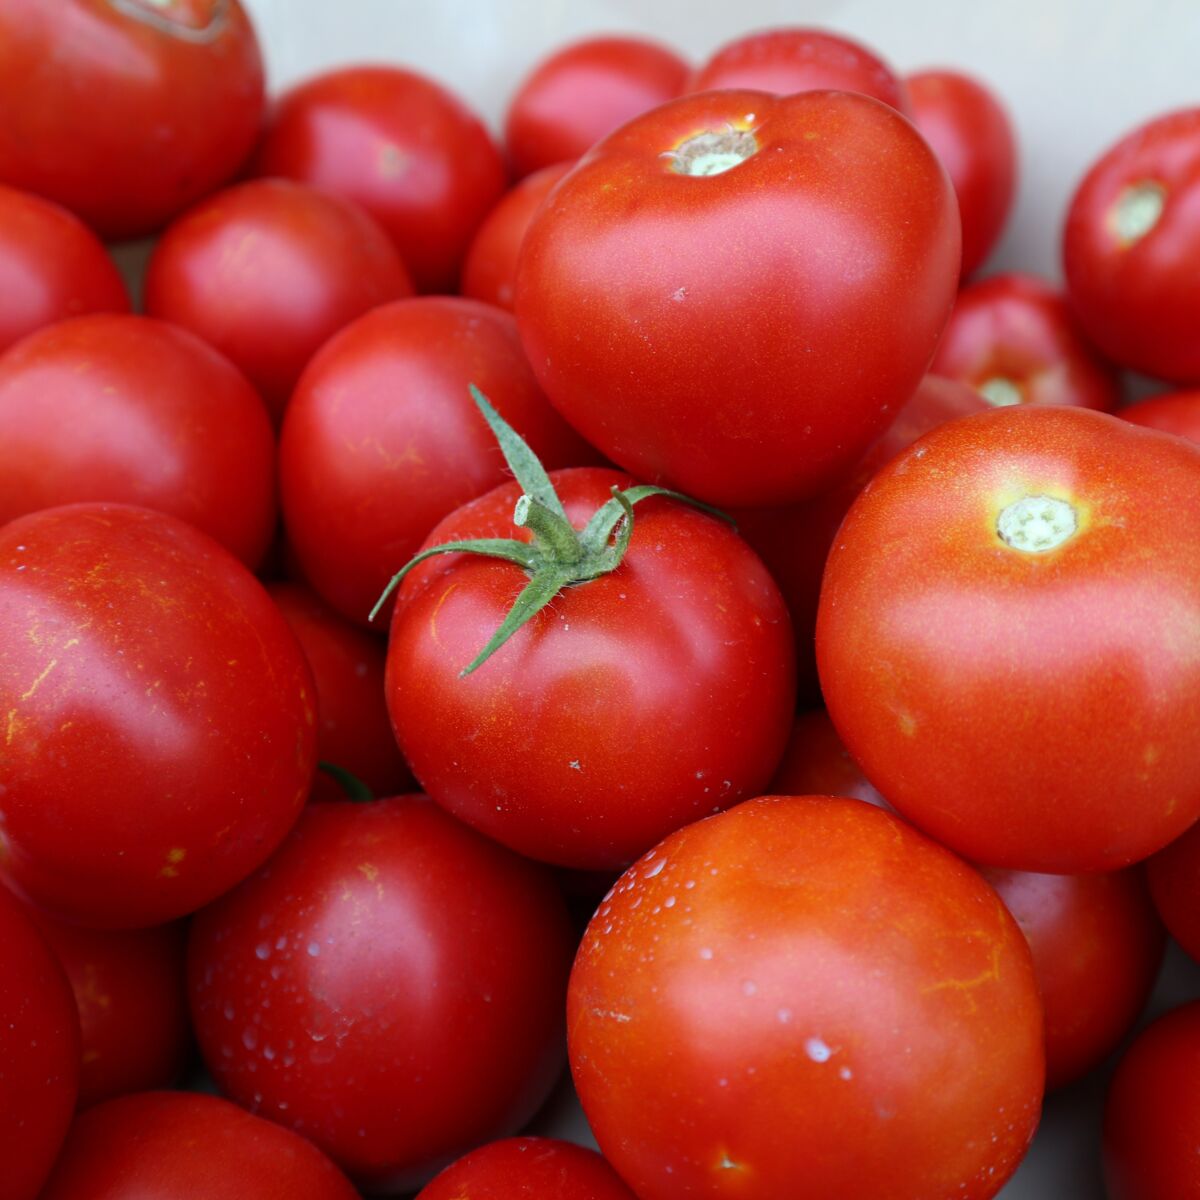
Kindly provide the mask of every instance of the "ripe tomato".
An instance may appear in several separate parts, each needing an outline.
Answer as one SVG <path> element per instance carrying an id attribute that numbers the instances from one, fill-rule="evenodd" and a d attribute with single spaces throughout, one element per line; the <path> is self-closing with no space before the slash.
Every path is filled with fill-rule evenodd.
<path id="1" fill-rule="evenodd" d="M 1188 955 L 1200 962 L 1200 825 L 1195 825 L 1151 859 L 1147 866 L 1148 879 L 1154 903 L 1168 930 Z"/>
<path id="2" fill-rule="evenodd" d="M 296 179 L 357 202 L 381 223 L 394 242 L 420 291 L 453 292 L 460 266 L 476 228 L 505 189 L 505 170 L 499 151 L 482 122 L 459 99 L 433 81 L 412 71 L 383 66 L 345 68 L 321 74 L 289 90 L 276 102 L 256 158 L 258 174 Z"/>
<path id="3" fill-rule="evenodd" d="M 510 102 L 505 119 L 505 145 L 514 174 L 518 178 L 561 161 L 577 159 L 596 142 L 631 119 L 682 94 L 690 65 L 671 49 L 642 37 L 619 37 L 590 37 L 561 48 L 538 63 L 522 82 Z"/>
<path id="4" fill-rule="evenodd" d="M 852 465 L 919 384 L 952 303 L 958 280 L 959 222 L 949 180 L 922 138 L 897 112 L 857 94 L 821 92 L 778 98 L 755 92 L 731 91 L 686 97 L 636 119 L 595 147 L 556 188 L 530 225 L 519 260 L 516 311 L 528 356 L 553 404 L 604 454 L 642 479 L 669 484 L 710 503 L 747 506 L 800 500 L 821 490 Z"/>
<path id="5" fill-rule="evenodd" d="M 252 568 L 262 557 L 275 528 L 275 444 L 270 422 L 258 396 L 231 363 L 191 334 L 158 320 L 128 315 L 92 315 L 40 329 L 0 357 L 0 525 L 24 513 L 78 501 L 109 501 L 141 505 L 169 513 L 205 531 Z"/>
<path id="6" fill-rule="evenodd" d="M 987 1198 L 995 1195 L 1024 1154 L 1039 1118 L 1043 1074 L 1041 1008 L 1028 947 L 995 893 L 966 865 L 883 810 L 850 799 L 766 797 L 680 830 L 630 868 L 594 916 L 577 955 L 567 1000 L 570 1058 L 579 1096 L 601 1149 L 642 1200 L 731 1196 L 752 1200 Z"/>
<path id="7" fill-rule="evenodd" d="M 148 265 L 145 284 L 146 312 L 187 328 L 218 349 L 246 374 L 278 420 L 299 376 L 310 357 L 332 334 L 371 308 L 412 294 L 412 284 L 396 249 L 379 225 L 355 204 L 288 180 L 257 180 L 228 189 L 193 208 L 169 227 L 157 244 Z"/>
<path id="8" fill-rule="evenodd" d="M 1200 443 L 1200 391 L 1188 391 L 1155 396 L 1124 408 L 1119 415 L 1124 419 L 1142 426 L 1181 436 L 1190 441 Z"/>
<path id="9" fill-rule="evenodd" d="M 823 795 L 853 798 L 891 810 L 891 806 L 866 777 L 845 746 L 825 711 L 814 710 L 798 714 L 785 752 L 770 786 L 771 793 L 782 795 Z"/>
<path id="10" fill-rule="evenodd" d="M 263 113 L 263 70 L 256 36 L 239 0 L 14 0 L 0 0 L 0 180 L 45 196 L 71 209 L 108 240 L 150 234 L 193 202 L 230 179 L 251 152 Z"/>
<path id="11" fill-rule="evenodd" d="M 210 538 L 166 515 L 120 505 L 82 504 L 50 509 L 13 520 L 0 530 L 0 702 L 5 742 L 4 789 L 0 796 L 0 872 L 28 898 L 67 920 L 98 927 L 137 927 L 165 922 L 214 899 L 260 864 L 288 831 L 305 801 L 315 760 L 312 681 L 303 653 L 264 590 L 242 565 Z"/>
<path id="12" fill-rule="evenodd" d="M 817 657 L 830 714 L 854 757 L 890 803 L 921 828 L 974 861 L 1026 870 L 1076 872 L 1110 870 L 1142 859 L 1176 837 L 1200 815 L 1200 779 L 1195 768 L 1195 746 L 1200 738 L 1200 656 L 1193 633 L 1200 625 L 1200 525 L 1189 515 L 1200 511 L 1200 450 L 1183 441 L 1079 408 L 1018 406 L 969 417 L 935 429 L 877 475 L 848 513 L 827 565 L 817 623 Z"/>
<path id="13" fill-rule="evenodd" d="M 563 902 L 541 870 L 471 832 L 421 797 L 410 796 L 368 803 L 311 804 L 284 845 L 256 875 L 195 917 L 189 953 L 189 975 L 195 1031 L 218 1086 L 251 1110 L 303 1132 L 369 1191 L 409 1191 L 470 1147 L 518 1129 L 541 1104 L 562 1067 L 562 1007 L 573 942 Z"/>

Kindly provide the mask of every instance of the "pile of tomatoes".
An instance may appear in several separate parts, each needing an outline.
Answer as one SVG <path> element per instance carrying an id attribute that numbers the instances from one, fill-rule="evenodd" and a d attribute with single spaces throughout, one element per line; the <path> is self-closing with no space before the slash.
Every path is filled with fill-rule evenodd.
<path id="1" fill-rule="evenodd" d="M 873 50 L 828 31 L 789 27 L 739 37 L 698 66 L 640 37 L 593 38 L 555 51 L 514 91 L 499 145 L 476 114 L 414 66 L 338 67 L 265 102 L 261 47 L 238 0 L 0 0 L 0 1196 L 7 1200 L 402 1196 L 431 1200 L 867 1200 L 995 1197 L 1029 1149 L 1047 1092 L 1087 1076 L 1121 1048 L 1144 1009 L 1169 933 L 1200 957 L 1200 390 L 1200 249 L 1200 108 L 1165 115 L 1118 139 L 1082 179 L 1064 219 L 1065 288 L 1023 273 L 974 279 L 1002 233 L 1019 157 L 1004 105 L 982 81 L 948 69 L 901 76 Z M 1101 1153 L 1109 1200 L 1200 1196 L 1200 1003 L 1179 1008 L 1127 1043 L 1107 1094 Z M 520 1133 L 547 1103 L 566 1062 L 598 1150 Z M 138 316 L 104 241 L 153 236 Z M 1160 397 L 1125 405 L 1125 371 L 1162 381 Z"/>

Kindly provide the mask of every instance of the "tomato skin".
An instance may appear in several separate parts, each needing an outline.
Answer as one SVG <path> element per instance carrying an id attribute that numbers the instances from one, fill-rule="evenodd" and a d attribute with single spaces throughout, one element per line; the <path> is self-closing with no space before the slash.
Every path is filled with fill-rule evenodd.
<path id="1" fill-rule="evenodd" d="M 933 836 L 977 863 L 1067 874 L 1116 869 L 1144 858 L 1180 834 L 1200 813 L 1194 746 L 1200 734 L 1200 663 L 1193 632 L 1200 620 L 1200 529 L 1188 514 L 1200 511 L 1200 450 L 1185 442 L 1079 408 L 1017 406 L 963 419 L 934 430 L 876 476 L 848 513 L 827 564 L 817 625 L 817 662 L 830 716 L 868 777 L 900 812 Z M 999 517 L 1016 501 L 1045 496 L 1075 512 L 1076 532 L 1055 549 L 1035 554 L 1012 548 L 998 536 Z"/>
<path id="2" fill-rule="evenodd" d="M 312 679 L 301 650 L 259 582 L 216 542 L 172 517 L 128 506 L 80 503 L 11 520 L 0 532 L 0 710 L 7 714 L 0 870 L 10 886 L 62 919 L 101 928 L 130 928 L 162 923 L 200 907 L 255 869 L 282 839 L 302 808 L 315 763 Z"/>
<path id="3" fill-rule="evenodd" d="M 1085 332 L 1103 354 L 1122 365 L 1179 384 L 1200 383 L 1200 346 L 1194 334 L 1200 315 L 1200 282 L 1191 266 L 1200 254 L 1200 220 L 1196 217 L 1200 183 L 1200 107 L 1169 113 L 1139 126 L 1101 156 L 1082 179 L 1068 207 L 1063 236 L 1063 257 L 1068 295 Z M 1135 226 L 1123 234 L 1118 213 L 1129 190 L 1145 184 L 1158 185 L 1162 213 L 1146 232 Z"/>
<path id="4" fill-rule="evenodd" d="M 275 101 L 256 159 L 256 174 L 297 179 L 359 203 L 390 234 L 420 292 L 454 292 L 461 263 L 476 228 L 503 192 L 507 178 L 500 153 L 483 123 L 455 95 L 418 73 L 393 67 L 348 67 L 323 73 L 290 89 Z"/>
<path id="5" fill-rule="evenodd" d="M 109 501 L 151 507 L 186 521 L 212 536 L 251 568 L 261 560 L 275 527 L 275 441 L 263 404 L 244 378 L 227 360 L 191 334 L 161 321 L 133 315 L 95 315 L 76 318 L 35 332 L 0 357 L 0 524 L 30 511 L 83 501 Z"/>
<path id="6" fill-rule="evenodd" d="M 1017 1165 L 1038 1123 L 1043 1075 L 1041 1012 L 1028 947 L 997 896 L 969 867 L 888 813 L 853 799 L 765 797 L 679 830 L 629 870 L 594 916 L 576 959 L 567 1000 L 571 1067 L 586 1114 L 602 1150 L 642 1200 L 739 1195 L 751 1200 L 881 1197 L 903 1200 L 949 1195 L 992 1197 Z"/>
<path id="7" fill-rule="evenodd" d="M 1151 397 L 1123 408 L 1119 415 L 1124 419 L 1138 425 L 1183 437 L 1190 441 L 1200 443 L 1200 391 L 1186 391 Z"/>
<path id="8" fill-rule="evenodd" d="M 65 1137 L 75 1105 L 80 1072 L 79 1023 L 70 986 L 48 945 L 16 900 L 0 886 L 0 1193 L 8 1200 L 36 1200 Z"/>
<path id="9" fill-rule="evenodd" d="M 1192 959 L 1200 961 L 1200 888 L 1196 885 L 1200 868 L 1200 826 L 1194 826 L 1147 862 L 1147 875 L 1154 904 L 1171 935 Z"/>
<path id="10" fill-rule="evenodd" d="M 891 810 L 891 806 L 865 776 L 846 748 L 824 709 L 798 713 L 786 750 L 770 786 L 771 793 L 778 795 L 825 795 L 851 798 Z"/>
<path id="11" fill-rule="evenodd" d="M 998 97 L 978 79 L 954 70 L 926 70 L 910 75 L 905 80 L 913 121 L 947 169 L 957 197 L 962 223 L 962 275 L 965 280 L 986 260 L 1003 231 L 1015 195 L 1018 170 L 1016 141 L 1011 119 Z"/>
<path id="12" fill-rule="evenodd" d="M 300 374 L 313 353 L 335 332 L 371 308 L 412 294 L 412 283 L 397 251 L 379 225 L 356 205 L 290 180 L 254 180 L 226 190 L 191 209 L 169 227 L 154 248 L 145 280 L 146 311 L 190 330 L 223 353 L 246 374 L 278 420 Z"/>
<path id="13" fill-rule="evenodd" d="M 516 312 L 528 358 L 553 404 L 598 450 L 644 481 L 663 482 L 711 504 L 745 506 L 799 501 L 845 473 L 918 386 L 951 306 L 958 278 L 958 219 L 949 180 L 924 141 L 896 111 L 858 94 L 819 92 L 776 98 L 759 92 L 731 91 L 685 97 L 638 118 L 597 145 L 558 186 L 530 224 L 518 263 Z M 704 131 L 749 130 L 759 150 L 731 169 L 705 178 L 678 173 L 664 155 Z"/>
<path id="14" fill-rule="evenodd" d="M 184 208 L 231 178 L 251 152 L 263 113 L 263 68 L 255 32 L 239 0 L 134 0 L 121 6 L 104 0 L 2 0 L 0 7 L 0 180 L 65 205 L 107 240 L 151 234 Z"/>
<path id="15" fill-rule="evenodd" d="M 562 1007 L 573 942 L 562 900 L 544 872 L 466 829 L 422 797 L 407 796 L 365 804 L 311 804 L 284 845 L 262 870 L 195 918 L 188 952 L 193 1019 L 201 1048 L 219 1086 L 246 1107 L 306 1134 L 368 1191 L 409 1191 L 474 1144 L 516 1131 L 544 1099 L 562 1066 Z"/>
<path id="16" fill-rule="evenodd" d="M 641 37 L 590 37 L 561 48 L 539 62 L 520 84 L 508 107 L 505 119 L 505 146 L 514 175 L 519 179 L 562 160 L 575 160 L 599 140 L 633 118 L 681 95 L 690 72 L 689 64 L 670 48 Z"/>
<path id="17" fill-rule="evenodd" d="M 72 1128 L 59 1162 L 40 1200 L 142 1200 L 149 1197 L 185 1196 L 195 1200 L 357 1200 L 356 1190 L 322 1153 L 302 1137 L 252 1115 L 216 1096 L 192 1093 L 148 1092 L 108 1101 L 79 1116 Z"/>

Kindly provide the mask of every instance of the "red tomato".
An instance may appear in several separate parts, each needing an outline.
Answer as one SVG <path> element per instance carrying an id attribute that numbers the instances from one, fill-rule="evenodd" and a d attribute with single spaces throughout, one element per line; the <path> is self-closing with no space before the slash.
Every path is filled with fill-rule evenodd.
<path id="1" fill-rule="evenodd" d="M 561 466 L 594 460 L 595 455 L 548 405 L 523 354 L 512 315 L 474 301 L 443 296 L 400 301 L 367 314 L 338 334 L 314 358 L 289 405 L 280 440 L 281 497 L 287 531 L 306 579 L 339 612 L 363 625 L 389 579 L 419 547 L 431 528 L 449 512 L 500 483 L 508 473 L 487 425 L 471 401 L 468 385 L 477 384 L 550 466 Z"/>
<path id="2" fill-rule="evenodd" d="M 240 0 L 0 0 L 0 180 L 45 196 L 71 209 L 107 239 L 145 235 L 232 177 L 250 153 L 259 131 L 263 108 L 263 70 L 257 40 Z"/>
<path id="3" fill-rule="evenodd" d="M 69 984 L 49 947 L 15 900 L 0 887 L 0 1194 L 7 1200 L 32 1200 L 39 1195 L 68 1129 L 76 1100 L 80 1069 L 79 1024 Z"/>
<path id="4" fill-rule="evenodd" d="M 13 520 L 0 530 L 0 713 L 5 713 L 5 787 L 0 796 L 0 867 L 6 880 L 32 900 L 65 919 L 97 927 L 137 927 L 165 922 L 211 901 L 257 867 L 284 836 L 304 804 L 315 760 L 312 682 L 303 654 L 266 592 L 241 564 L 209 538 L 172 517 L 122 505 L 83 504 L 51 509 Z"/>
<path id="5" fill-rule="evenodd" d="M 252 568 L 262 557 L 275 528 L 275 445 L 270 423 L 259 397 L 229 362 L 191 334 L 160 321 L 128 315 L 85 316 L 37 331 L 0 357 L 0 525 L 24 513 L 78 501 L 109 501 L 141 505 L 169 513 L 205 531 Z"/>
<path id="6" fill-rule="evenodd" d="M 593 1151 L 571 1143 L 543 1137 L 522 1137 L 492 1143 L 479 1148 L 444 1170 L 418 1194 L 417 1200 L 603 1200 L 637 1200 L 602 1157 Z"/>
<path id="7" fill-rule="evenodd" d="M 1200 391 L 1189 391 L 1155 396 L 1124 408 L 1119 415 L 1124 419 L 1139 425 L 1180 436 L 1190 441 L 1200 443 Z"/>
<path id="8" fill-rule="evenodd" d="M 171 1197 L 208 1200 L 357 1200 L 357 1192 L 327 1158 L 306 1140 L 212 1095 L 150 1092 L 109 1101 L 80 1116 L 72 1128 L 61 1158 L 40 1200 L 146 1200 Z"/>
<path id="9" fill-rule="evenodd" d="M 1200 825 L 1195 825 L 1149 861 L 1147 871 L 1153 901 L 1168 930 L 1188 955 L 1200 962 Z"/>
<path id="10" fill-rule="evenodd" d="M 1144 858 L 1173 839 L 1200 815 L 1200 779 L 1194 765 L 1200 733 L 1200 655 L 1193 646 L 1200 619 L 1200 526 L 1180 515 L 1200 510 L 1200 450 L 1176 438 L 1130 426 L 1114 417 L 1075 408 L 1023 406 L 963 418 L 928 434 L 876 476 L 849 511 L 826 568 L 817 627 L 817 660 L 831 717 L 869 778 L 898 810 L 931 835 L 974 861 L 1020 869 L 1069 873 L 1115 869 Z"/>
<path id="11" fill-rule="evenodd" d="M 217 348 L 247 375 L 278 419 L 304 366 L 321 344 L 342 327 L 374 306 L 412 295 L 412 286 L 398 252 L 380 226 L 355 204 L 287 180 L 257 180 L 226 190 L 192 209 L 168 228 L 151 255 L 145 282 L 146 312 L 187 328 Z"/>
<path id="12" fill-rule="evenodd" d="M 505 171 L 500 153 L 484 125 L 458 98 L 431 80 L 412 71 L 383 66 L 346 68 L 321 74 L 285 93 L 276 103 L 257 157 L 257 174 L 294 178 L 360 203 L 389 232 L 420 291 L 453 291 L 462 261 L 475 230 L 505 189 Z"/>
<path id="13" fill-rule="evenodd" d="M 1041 1008 L 1028 948 L 994 891 L 960 860 L 878 808 L 848 799 L 766 797 L 679 830 L 628 870 L 594 916 L 576 959 L 567 1002 L 571 1068 L 588 1119 L 602 1150 L 642 1200 L 738 1196 L 748 1200 L 863 1200 L 994 1197 L 1025 1152 L 1038 1121 L 1043 1075 Z"/>
<path id="14" fill-rule="evenodd" d="M 1105 1110 L 1103 1136 L 1106 1194 L 1110 1200 L 1182 1200 L 1200 1193 L 1200 1155 L 1195 1151 L 1200 1134 L 1200 1002 L 1194 1002 L 1171 1011 L 1146 1029 L 1130 1047 L 1111 1081 Z"/>
<path id="15" fill-rule="evenodd" d="M 116 267 L 95 235 L 67 210 L 25 192 L 0 186 L 0 353 L 32 331 L 76 315 L 94 312 L 127 312 L 130 306 L 125 286 Z"/>
<path id="16" fill-rule="evenodd" d="M 1200 107 L 1167 114 L 1141 126 L 1112 147 L 1091 167 L 1072 198 L 1064 228 L 1063 253 L 1069 299 L 1087 335 L 1104 354 L 1121 365 L 1180 383 L 1200 383 L 1200 342 L 1195 333 L 1200 320 L 1200 277 L 1192 266 L 1200 255 Z"/>
<path id="17" fill-rule="evenodd" d="M 364 803 L 310 805 L 285 844 L 260 872 L 196 917 L 188 956 L 194 1025 L 206 1059 L 220 1087 L 252 1110 L 304 1133 L 370 1191 L 410 1191 L 467 1148 L 518 1129 L 541 1104 L 562 1067 L 562 1006 L 573 943 L 562 900 L 542 871 L 471 832 L 419 796 Z"/>
<path id="18" fill-rule="evenodd" d="M 787 748 L 770 786 L 771 793 L 783 795 L 822 795 L 853 798 L 890 810 L 891 806 L 865 776 L 846 748 L 828 716 L 822 709 L 801 713 L 797 716 Z"/>
<path id="19" fill-rule="evenodd" d="M 516 271 L 519 250 L 534 214 L 554 186 L 574 165 L 573 160 L 542 168 L 529 175 L 503 196 L 477 230 L 463 266 L 461 294 L 511 311 L 514 303 Z"/>
<path id="20" fill-rule="evenodd" d="M 563 160 L 575 160 L 600 139 L 633 118 L 681 95 L 691 67 L 675 51 L 643 37 L 590 37 L 561 48 L 541 61 L 524 79 L 509 104 L 505 120 L 505 144 L 514 174 L 519 178 Z"/>
<path id="21" fill-rule="evenodd" d="M 846 37 L 818 29 L 799 27 L 785 27 L 749 34 L 723 45 L 694 73 L 687 87 L 690 92 L 735 88 L 760 90 L 782 95 L 826 89 L 863 93 L 905 113 L 910 108 L 905 86 L 888 64 L 869 48 Z"/>
<path id="22" fill-rule="evenodd" d="M 928 70 L 908 76 L 905 80 L 914 122 L 948 171 L 956 193 L 962 224 L 962 274 L 965 279 L 985 261 L 1002 233 L 1014 199 L 1017 175 L 1017 148 L 1011 120 L 997 96 L 980 81 L 959 71 Z"/>
<path id="23" fill-rule="evenodd" d="M 666 481 L 690 495 L 721 505 L 784 503 L 813 495 L 849 468 L 918 386 L 953 301 L 959 272 L 958 219 L 949 180 L 924 141 L 897 112 L 859 95 L 824 92 L 777 98 L 758 93 L 733 91 L 686 97 L 635 120 L 599 144 L 556 188 L 529 227 L 518 266 L 517 315 L 528 356 L 553 404 L 605 455 L 648 482 Z"/>

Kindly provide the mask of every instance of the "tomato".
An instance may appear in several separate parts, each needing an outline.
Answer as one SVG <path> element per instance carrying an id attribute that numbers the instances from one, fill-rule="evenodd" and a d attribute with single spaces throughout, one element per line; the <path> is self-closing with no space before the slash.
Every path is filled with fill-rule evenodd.
<path id="1" fill-rule="evenodd" d="M 158 320 L 128 315 L 92 315 L 40 329 L 0 357 L 0 525 L 24 513 L 78 501 L 110 501 L 141 505 L 169 513 L 208 533 L 252 568 L 261 558 L 275 528 L 275 444 L 269 420 L 258 396 L 232 364 L 191 334 Z"/>
<path id="2" fill-rule="evenodd" d="M 547 166 L 527 176 L 501 198 L 477 230 L 463 265 L 461 294 L 511 311 L 513 307 L 518 253 L 528 226 L 545 197 L 574 164 L 570 161 Z"/>
<path id="3" fill-rule="evenodd" d="M 419 1193 L 418 1200 L 537 1200 L 637 1200 L 599 1154 L 572 1143 L 544 1137 L 521 1137 L 492 1143 L 479 1148 L 444 1170 Z"/>
<path id="4" fill-rule="evenodd" d="M 287 180 L 257 180 L 228 189 L 193 208 L 168 228 L 150 257 L 145 284 L 146 312 L 184 326 L 216 347 L 247 375 L 278 419 L 305 364 L 322 343 L 342 327 L 374 306 L 412 295 L 412 286 L 398 253 L 379 225 L 355 204 Z"/>
<path id="5" fill-rule="evenodd" d="M 1154 904 L 1171 934 L 1188 955 L 1200 962 L 1200 825 L 1195 825 L 1150 860 L 1146 869 Z"/>
<path id="6" fill-rule="evenodd" d="M 186 1197 L 190 1200 L 346 1200 L 356 1200 L 357 1192 L 320 1151 L 298 1135 L 256 1117 L 213 1095 L 150 1092 L 108 1101 L 80 1116 L 72 1128 L 60 1160 L 40 1200 L 147 1200 L 151 1197 Z"/>
<path id="7" fill-rule="evenodd" d="M 539 62 L 520 84 L 508 107 L 504 122 L 506 150 L 517 179 L 563 160 L 575 160 L 600 139 L 633 118 L 682 94 L 690 65 L 670 48 L 641 37 L 590 37 L 561 48 Z"/>
<path id="8" fill-rule="evenodd" d="M 1002 233 L 1014 200 L 1018 170 L 1016 141 L 1011 119 L 998 97 L 979 80 L 956 70 L 928 70 L 909 75 L 905 80 L 914 122 L 948 171 L 956 193 L 962 224 L 962 276 L 969 277 L 987 258 Z"/>
<path id="9" fill-rule="evenodd" d="M 745 506 L 791 502 L 816 493 L 849 469 L 919 383 L 952 304 L 958 277 L 958 220 L 950 182 L 924 141 L 897 112 L 859 95 L 823 92 L 776 98 L 758 92 L 732 91 L 686 97 L 636 119 L 595 147 L 556 188 L 529 227 L 518 265 L 516 312 L 530 361 L 553 404 L 604 455 L 649 483 L 662 482 L 710 503 Z"/>
<path id="10" fill-rule="evenodd" d="M 500 153 L 483 123 L 456 96 L 421 74 L 395 67 L 347 67 L 323 73 L 287 91 L 275 104 L 256 158 L 257 174 L 293 178 L 357 202 L 381 224 L 393 240 L 420 291 L 453 292 L 461 264 L 475 230 L 504 190 L 506 177 Z"/>
<path id="11" fill-rule="evenodd" d="M 310 363 L 288 408 L 280 439 L 280 483 L 285 525 L 306 579 L 326 601 L 348 618 L 364 624 L 390 577 L 417 549 L 432 527 L 457 506 L 499 484 L 506 476 L 503 458 L 469 396 L 468 385 L 478 385 L 553 467 L 594 460 L 595 455 L 548 405 L 523 354 L 512 315 L 474 301 L 441 296 L 397 302 L 369 313 L 335 336 Z"/>
<path id="12" fill-rule="evenodd" d="M 1122 409 L 1119 415 L 1124 419 L 1139 425 L 1180 436 L 1190 441 L 1200 443 L 1200 391 L 1188 391 L 1154 396 Z"/>
<path id="13" fill-rule="evenodd" d="M 1120 401 L 1120 390 L 1114 371 L 1098 357 L 1080 333 L 1063 295 L 1036 276 L 1012 273 L 992 277 L 962 289 L 931 365 L 931 371 L 970 385 L 995 406 L 1027 403 L 1072 405 L 1112 412 Z"/>
<path id="14" fill-rule="evenodd" d="M 1193 632 L 1200 626 L 1200 526 L 1187 515 L 1200 510 L 1200 449 L 1182 441 L 1080 408 L 1017 406 L 962 419 L 933 430 L 877 475 L 848 512 L 827 565 L 817 623 L 817 658 L 830 716 L 868 777 L 898 810 L 928 833 L 974 861 L 1019 869 L 1068 873 L 1111 870 L 1144 858 L 1180 834 L 1200 813 L 1200 783 L 1193 750 L 1200 735 L 1200 655 Z"/>
<path id="15" fill-rule="evenodd" d="M 679 830 L 629 869 L 593 918 L 575 961 L 568 997 L 569 1054 L 579 1096 L 600 1147 L 641 1200 L 737 1196 L 752 1200 L 985 1198 L 995 1196 L 1026 1150 L 1038 1121 L 1043 1073 L 1041 1010 L 1028 947 L 993 890 L 969 867 L 883 810 L 850 799 L 766 797 Z"/>
<path id="16" fill-rule="evenodd" d="M 120 505 L 79 504 L 19 517 L 0 529 L 0 701 L 5 741 L 4 791 L 0 795 L 0 872 L 19 892 L 64 919 L 98 927 L 137 927 L 165 922 L 209 902 L 258 866 L 282 839 L 304 804 L 314 764 L 312 681 L 302 651 L 262 587 L 241 564 L 207 536 L 166 515 Z"/>
<path id="17" fill-rule="evenodd" d="M 252 150 L 263 113 L 263 69 L 255 32 L 238 0 L 7 0 L 0 0 L 0 181 L 38 193 L 71 209 L 105 238 L 127 238 L 151 233 L 193 202 L 230 180 Z"/>
<path id="18" fill-rule="evenodd" d="M 1179 1200 L 1200 1193 L 1200 1156 L 1195 1152 L 1200 1130 L 1200 1002 L 1189 1003 L 1170 1012 L 1143 1031 L 1124 1056 L 1110 1084 L 1104 1116 L 1103 1145 L 1106 1194 L 1110 1200 Z"/>
<path id="19" fill-rule="evenodd" d="M 240 1103 L 309 1137 L 369 1191 L 410 1191 L 451 1159 L 485 1140 L 513 1132 L 535 1112 L 562 1068 L 562 1007 L 573 942 L 562 901 L 542 871 L 469 831 L 421 797 L 408 796 L 367 804 L 343 803 L 310 805 L 282 848 L 259 873 L 195 918 L 188 956 L 192 1009 L 198 1040 L 218 1085 Z"/>
<path id="20" fill-rule="evenodd" d="M 1062 238 L 1068 296 L 1087 335 L 1105 355 L 1124 366 L 1179 383 L 1200 383 L 1200 344 L 1194 334 L 1200 318 L 1200 279 L 1191 267 L 1200 253 L 1200 107 L 1166 114 L 1138 127 L 1101 156 L 1086 174 L 1070 202 Z"/>
<path id="21" fill-rule="evenodd" d="M 80 1069 L 79 1024 L 69 984 L 49 947 L 15 900 L 0 887 L 0 1194 L 7 1200 L 33 1200 L 38 1197 L 68 1129 L 76 1099 Z"/>
<path id="22" fill-rule="evenodd" d="M 770 786 L 771 793 L 782 795 L 824 795 L 852 798 L 891 810 L 891 806 L 867 778 L 849 753 L 825 711 L 813 710 L 800 713 L 796 718 L 788 745 Z"/>

